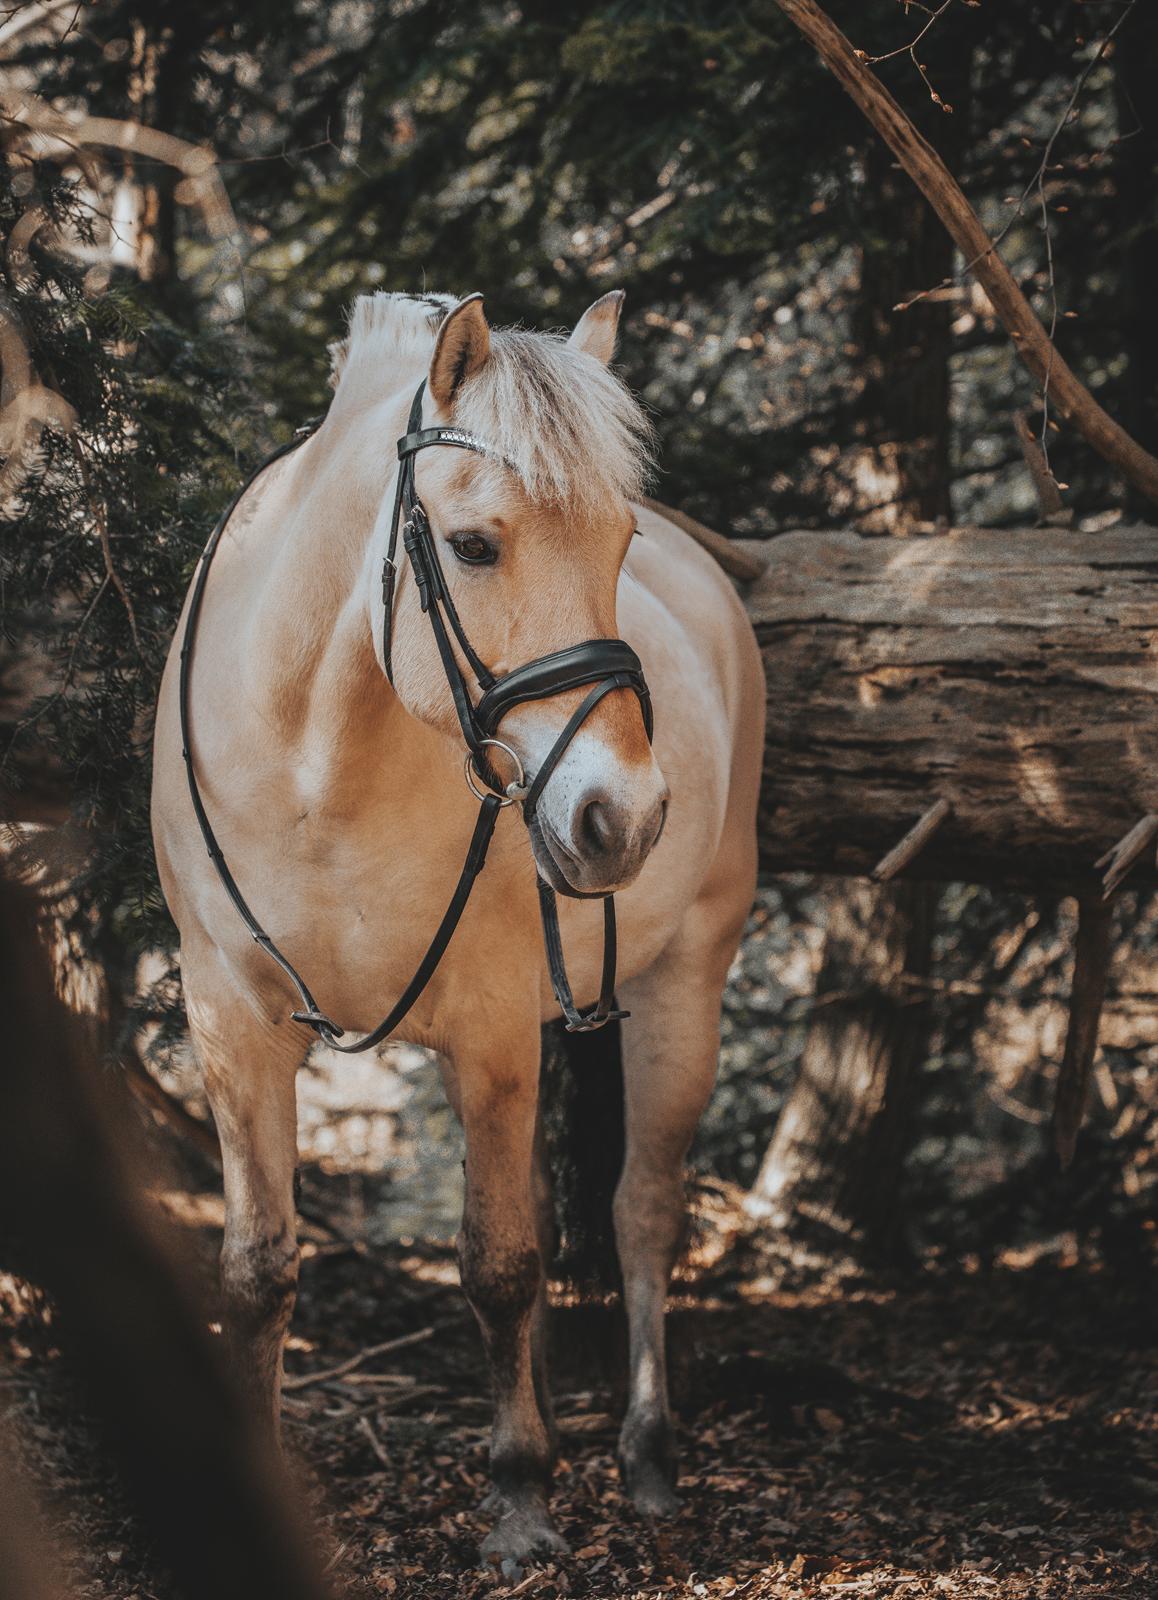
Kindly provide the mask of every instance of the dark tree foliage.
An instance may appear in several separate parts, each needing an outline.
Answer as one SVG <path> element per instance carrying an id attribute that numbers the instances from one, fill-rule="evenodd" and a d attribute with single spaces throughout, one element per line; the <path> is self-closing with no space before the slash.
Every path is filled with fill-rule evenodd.
<path id="1" fill-rule="evenodd" d="M 33 742 L 47 744 L 59 763 L 76 818 L 91 831 L 85 874 L 76 884 L 80 914 L 99 948 L 132 954 L 170 940 L 152 863 L 148 818 L 151 718 L 159 677 L 183 594 L 206 531 L 235 477 L 245 410 L 227 347 L 175 324 L 127 278 L 96 294 L 86 291 L 83 269 L 52 249 L 35 243 L 28 270 L 4 283 L 40 378 L 75 408 L 75 431 L 46 431 L 31 474 L 6 512 L 0 556 L 6 656 L 36 658 L 42 689 L 9 732 L 3 759 L 6 785 L 19 785 L 19 756 Z M 37 197 L 61 232 L 83 240 L 89 223 L 75 186 L 45 171 Z M 7 186 L 0 200 L 0 225 L 7 234 L 30 200 Z"/>
<path id="2" fill-rule="evenodd" d="M 434 3 L 368 13 L 298 85 L 289 144 L 304 153 L 266 187 L 262 220 L 272 236 L 253 264 L 270 278 L 253 296 L 254 328 L 280 376 L 278 391 L 300 414 L 314 408 L 324 377 L 323 348 L 353 293 L 370 288 L 484 288 L 496 317 L 550 324 L 569 320 L 612 283 L 627 289 L 631 314 L 621 355 L 629 378 L 655 408 L 663 440 L 664 492 L 706 516 L 756 532 L 839 516 L 849 445 L 883 409 L 856 369 L 854 242 L 888 241 L 899 178 L 882 184 L 874 137 L 770 1 L 756 5 L 540 5 L 463 11 Z M 1028 4 L 1009 13 L 950 6 L 917 52 L 950 112 L 936 106 L 906 51 L 882 62 L 879 71 L 962 177 L 995 233 L 1007 225 L 1092 49 L 1093 8 Z M 1123 347 L 1118 288 L 1126 242 L 1155 229 L 1153 188 L 1139 212 L 1137 181 L 1127 206 L 1120 177 L 1132 127 L 1115 88 L 1113 58 L 1096 68 L 1056 147 L 1045 187 L 1054 242 L 1060 343 L 1112 411 L 1153 371 L 1154 351 Z M 951 294 L 959 396 L 954 469 L 962 511 L 1015 519 L 1029 507 L 1009 503 L 1008 477 L 986 498 L 995 469 L 1013 461 L 1008 415 L 1035 397 L 1002 332 L 962 281 Z M 884 0 L 868 6 L 841 2 L 828 7 L 858 45 L 885 56 L 914 38 L 926 16 Z M 1048 321 L 1053 309 L 1036 195 L 1032 191 L 1004 246 Z M 1082 444 L 1065 441 L 1061 466 L 1080 506 L 1102 507 L 1121 492 Z M 1130 17 L 1118 51 L 1154 24 Z M 913 281 L 907 296 L 935 286 Z"/>
<path id="3" fill-rule="evenodd" d="M 840 516 L 857 441 L 883 412 L 856 366 L 854 243 L 888 242 L 892 201 L 905 180 L 882 182 L 873 135 L 773 4 L 486 4 L 466 10 L 433 0 L 400 6 L 196 8 L 128 0 L 99 8 L 50 60 L 29 51 L 46 93 L 83 98 L 109 114 L 133 113 L 218 151 L 237 209 L 257 246 L 247 266 L 244 334 L 256 351 L 255 378 L 289 420 L 315 413 L 325 396 L 326 350 L 354 293 L 377 287 L 483 289 L 496 319 L 562 324 L 612 284 L 628 289 L 630 318 L 621 350 L 627 376 L 655 408 L 663 441 L 664 493 L 702 514 L 756 533 Z M 927 15 L 888 0 L 828 6 L 857 45 L 884 59 L 878 69 L 935 144 L 947 151 L 995 232 L 1009 221 L 1096 39 L 1111 20 L 1107 7 L 1030 3 L 1014 8 L 948 7 L 916 51 L 949 113 L 937 107 L 906 50 Z M 1137 413 L 1153 386 L 1154 346 L 1122 343 L 1122 274 L 1138 320 L 1145 307 L 1135 285 L 1156 231 L 1152 144 L 1137 138 L 1127 62 L 1153 48 L 1154 20 L 1139 6 L 1062 131 L 1047 178 L 1063 348 L 1111 409 Z M 1000 471 L 1015 461 L 1007 417 L 1034 396 L 1004 337 L 962 280 L 953 297 L 957 412 L 953 466 L 958 515 L 1022 516 Z M 1053 314 L 1036 196 L 1031 193 L 1004 246 L 1047 318 Z M 1059 470 L 1081 505 L 1101 508 L 1120 491 L 1081 443 L 1058 442 Z M 164 229 L 177 230 L 180 215 L 162 206 Z M 962 85 L 958 65 L 973 60 L 972 80 Z"/>

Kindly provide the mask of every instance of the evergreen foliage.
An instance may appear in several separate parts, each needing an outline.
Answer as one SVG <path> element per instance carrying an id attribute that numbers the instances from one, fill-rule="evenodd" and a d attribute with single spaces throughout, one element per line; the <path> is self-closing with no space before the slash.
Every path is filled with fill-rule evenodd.
<path id="1" fill-rule="evenodd" d="M 236 380 L 235 362 L 225 341 L 181 328 L 129 278 L 116 278 L 105 292 L 91 293 L 82 267 L 46 244 L 34 243 L 27 271 L 5 284 L 40 379 L 66 399 L 77 415 L 74 431 L 46 430 L 32 472 L 6 511 L 1 553 L 6 654 L 36 661 L 41 690 L 9 733 L 3 771 L 6 786 L 19 789 L 21 758 L 35 744 L 48 746 L 62 770 L 77 820 L 89 829 L 92 843 L 83 880 L 75 885 L 88 935 L 106 951 L 119 947 L 128 956 L 171 939 L 155 878 L 148 823 L 151 720 L 160 675 L 184 592 L 209 525 L 236 478 L 247 404 Z M 82 242 L 89 228 L 87 207 L 75 183 L 42 171 L 37 198 L 53 220 L 40 241 L 59 232 Z M 0 199 L 0 217 L 7 235 L 29 201 L 9 188 Z"/>

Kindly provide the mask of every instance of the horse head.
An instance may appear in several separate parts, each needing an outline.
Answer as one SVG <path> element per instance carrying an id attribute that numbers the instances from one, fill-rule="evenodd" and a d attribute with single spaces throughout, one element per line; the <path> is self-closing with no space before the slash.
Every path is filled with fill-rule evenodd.
<path id="1" fill-rule="evenodd" d="M 622 565 L 636 525 L 630 501 L 639 491 L 648 459 L 648 425 L 638 404 L 609 370 L 622 296 L 612 292 L 590 306 L 569 337 L 489 328 L 479 295 L 452 305 L 438 327 L 417 419 L 420 428 L 450 430 L 440 441 L 466 449 L 425 449 L 414 462 L 413 491 L 435 554 L 434 586 L 441 583 L 461 629 L 450 643 L 460 673 L 497 679 L 584 642 L 616 640 L 616 597 Z M 662 831 L 668 799 L 638 692 L 605 692 L 561 749 L 529 817 L 536 861 L 542 878 L 562 893 L 605 895 L 633 881 Z M 456 711 L 446 660 L 423 613 L 424 585 L 414 581 L 413 554 L 390 597 L 390 667 L 396 692 L 410 713 L 440 730 L 457 733 L 463 709 Z M 592 686 L 587 682 L 515 702 L 502 712 L 486 759 L 503 784 L 520 777 L 507 746 L 531 783 Z"/>

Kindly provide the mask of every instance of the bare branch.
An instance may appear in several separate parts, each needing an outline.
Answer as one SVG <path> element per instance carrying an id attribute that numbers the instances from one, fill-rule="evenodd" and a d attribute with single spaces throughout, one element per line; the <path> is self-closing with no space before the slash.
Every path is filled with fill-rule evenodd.
<path id="1" fill-rule="evenodd" d="M 914 861 L 951 813 L 952 807 L 948 800 L 940 797 L 928 808 L 914 825 L 890 851 L 873 868 L 871 876 L 877 882 L 887 882 L 894 878 Z"/>
<path id="2" fill-rule="evenodd" d="M 1014 342 L 1023 363 L 1040 383 L 1048 382 L 1058 410 L 1099 453 L 1146 497 L 1158 503 L 1158 462 L 1104 411 L 1059 353 L 947 167 L 836 26 L 812 0 L 777 0 L 778 6 L 814 47 L 923 193 L 962 252 Z"/>
<path id="3" fill-rule="evenodd" d="M 1057 1083 L 1053 1116 L 1054 1144 L 1063 1168 L 1068 1167 L 1073 1157 L 1087 1099 L 1091 1072 L 1096 1051 L 1110 955 L 1111 910 L 1099 897 L 1080 898 L 1068 1031 Z"/>
<path id="4" fill-rule="evenodd" d="M 1096 870 L 1105 869 L 1103 881 L 1103 898 L 1109 898 L 1120 885 L 1131 869 L 1142 857 L 1158 837 L 1158 814 L 1148 813 L 1137 823 L 1108 851 L 1095 862 Z"/>

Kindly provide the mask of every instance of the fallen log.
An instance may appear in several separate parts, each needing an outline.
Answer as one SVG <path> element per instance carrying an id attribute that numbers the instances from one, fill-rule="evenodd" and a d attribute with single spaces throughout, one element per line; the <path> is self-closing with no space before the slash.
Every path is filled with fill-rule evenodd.
<path id="1" fill-rule="evenodd" d="M 903 843 L 901 877 L 972 881 L 1066 893 L 1102 892 L 1100 862 L 1158 807 L 1158 528 L 1122 525 L 1096 534 L 1059 529 L 962 529 L 906 540 L 872 538 L 845 531 L 788 533 L 761 545 L 766 569 L 743 596 L 763 651 L 768 681 L 768 720 L 760 833 L 764 869 L 868 876 Z M 1154 850 L 1130 851 L 1130 881 L 1154 881 Z"/>

